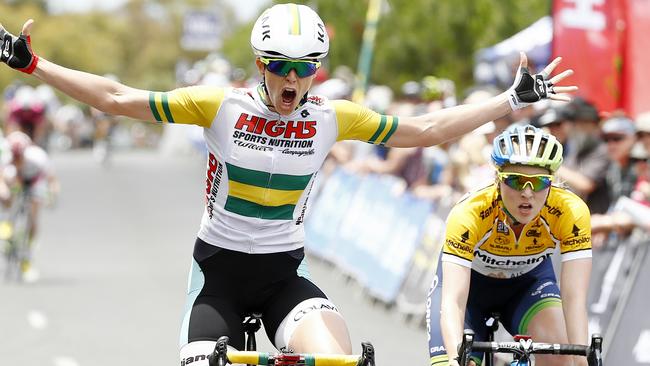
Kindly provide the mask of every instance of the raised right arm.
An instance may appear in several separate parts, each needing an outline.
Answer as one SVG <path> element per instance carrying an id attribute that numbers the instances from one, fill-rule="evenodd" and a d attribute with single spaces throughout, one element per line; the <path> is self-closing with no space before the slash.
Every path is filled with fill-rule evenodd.
<path id="1" fill-rule="evenodd" d="M 0 34 L 2 45 L 0 59 L 9 66 L 19 71 L 33 75 L 42 81 L 54 87 L 69 96 L 81 102 L 113 115 L 121 115 L 141 120 L 156 122 L 150 106 L 150 93 L 146 91 L 129 87 L 113 80 L 88 73 L 66 68 L 43 59 L 35 55 L 31 48 L 30 31 L 34 21 L 30 18 L 24 24 L 20 35 L 17 37 L 8 32 L 0 25 Z"/>
<path id="2" fill-rule="evenodd" d="M 37 78 L 75 99 L 83 103 L 109 114 L 126 116 L 132 118 L 156 123 L 149 104 L 149 91 L 132 88 L 110 79 L 96 75 L 66 68 L 41 58 L 33 73 Z"/>

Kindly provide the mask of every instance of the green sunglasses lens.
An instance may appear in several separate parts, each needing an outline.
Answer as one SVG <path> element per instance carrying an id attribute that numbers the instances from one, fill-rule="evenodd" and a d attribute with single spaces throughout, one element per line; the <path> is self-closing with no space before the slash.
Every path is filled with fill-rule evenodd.
<path id="1" fill-rule="evenodd" d="M 538 192 L 547 188 L 551 185 L 552 181 L 551 177 L 545 176 L 528 176 L 517 174 L 505 174 L 502 176 L 502 180 L 505 184 L 514 189 L 520 191 L 524 190 L 527 185 L 530 185 L 534 192 Z"/>
<path id="2" fill-rule="evenodd" d="M 282 60 L 264 60 L 266 64 L 269 71 L 279 76 L 287 76 L 293 68 L 296 72 L 297 76 L 301 78 L 313 75 L 315 74 L 318 68 L 318 64 L 311 62 L 294 61 Z"/>

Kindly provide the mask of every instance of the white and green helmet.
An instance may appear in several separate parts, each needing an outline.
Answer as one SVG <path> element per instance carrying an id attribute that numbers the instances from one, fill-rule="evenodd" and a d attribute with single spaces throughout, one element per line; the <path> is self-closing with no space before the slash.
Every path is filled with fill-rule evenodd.
<path id="1" fill-rule="evenodd" d="M 563 160 L 563 149 L 562 145 L 553 135 L 546 133 L 542 130 L 531 125 L 520 126 L 518 125 L 507 129 L 495 138 L 493 144 L 492 160 L 499 170 L 506 165 L 511 165 L 515 164 L 540 167 L 549 170 L 552 174 L 559 168 Z"/>
<path id="2" fill-rule="evenodd" d="M 317 60 L 326 56 L 329 49 L 329 38 L 323 22 L 317 13 L 307 6 L 289 3 L 275 5 L 262 13 L 255 23 L 251 35 L 250 43 L 256 56 L 272 58 L 305 59 Z"/>

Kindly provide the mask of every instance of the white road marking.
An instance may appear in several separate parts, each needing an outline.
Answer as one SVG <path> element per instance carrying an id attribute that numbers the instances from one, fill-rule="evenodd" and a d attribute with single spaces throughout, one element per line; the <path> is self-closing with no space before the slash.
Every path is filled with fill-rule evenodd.
<path id="1" fill-rule="evenodd" d="M 70 357 L 63 356 L 59 356 L 54 358 L 53 362 L 54 366 L 79 366 L 79 363 L 74 359 Z"/>
<path id="2" fill-rule="evenodd" d="M 636 362 L 641 363 L 650 363 L 650 329 L 646 329 L 641 332 L 638 340 L 633 350 Z"/>
<path id="3" fill-rule="evenodd" d="M 47 327 L 48 323 L 48 320 L 46 316 L 42 312 L 35 310 L 33 310 L 28 312 L 27 316 L 27 320 L 30 326 L 38 330 L 41 330 Z"/>

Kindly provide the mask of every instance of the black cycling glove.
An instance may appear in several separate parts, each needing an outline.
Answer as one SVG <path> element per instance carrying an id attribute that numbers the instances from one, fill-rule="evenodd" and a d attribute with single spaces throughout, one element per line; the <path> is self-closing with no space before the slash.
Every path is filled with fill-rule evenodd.
<path id="1" fill-rule="evenodd" d="M 549 76 L 542 73 L 531 75 L 527 67 L 519 67 L 513 85 L 509 90 L 509 101 L 513 110 L 520 109 L 540 100 L 548 97 L 548 95 L 554 93 L 553 88 L 553 84 L 546 78 Z"/>
<path id="2" fill-rule="evenodd" d="M 25 73 L 30 74 L 35 70 L 38 62 L 38 57 L 33 52 L 31 48 L 31 41 L 30 36 L 26 36 L 21 33 L 19 37 L 17 37 L 5 30 L 4 27 L 0 26 L 0 38 L 2 42 L 0 49 L 0 60 L 5 63 L 10 67 Z"/>

